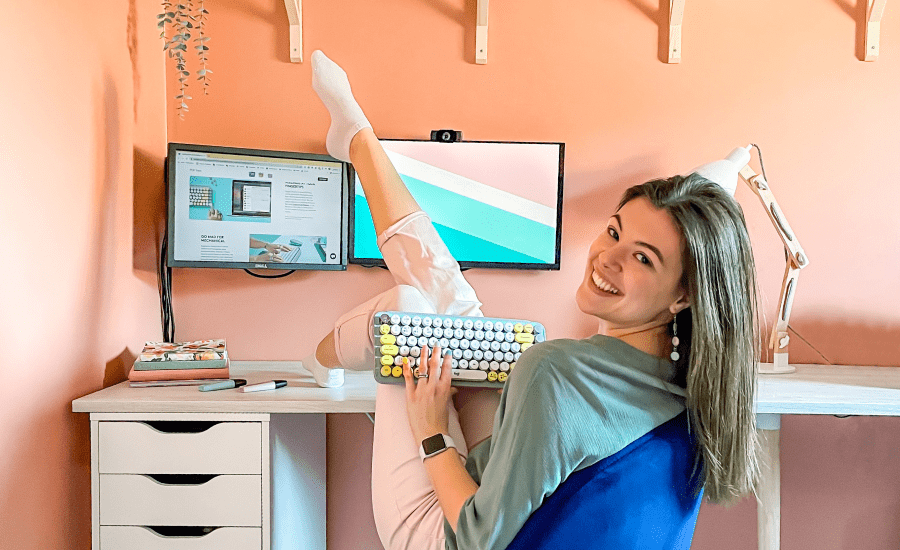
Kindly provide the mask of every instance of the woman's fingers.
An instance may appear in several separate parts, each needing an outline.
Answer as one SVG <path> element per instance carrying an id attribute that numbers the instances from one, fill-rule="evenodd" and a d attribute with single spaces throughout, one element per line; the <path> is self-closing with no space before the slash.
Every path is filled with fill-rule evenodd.
<path id="1" fill-rule="evenodd" d="M 403 372 L 407 397 L 407 401 L 411 399 L 416 386 L 416 382 L 413 377 L 412 369 L 408 361 L 404 361 Z"/>

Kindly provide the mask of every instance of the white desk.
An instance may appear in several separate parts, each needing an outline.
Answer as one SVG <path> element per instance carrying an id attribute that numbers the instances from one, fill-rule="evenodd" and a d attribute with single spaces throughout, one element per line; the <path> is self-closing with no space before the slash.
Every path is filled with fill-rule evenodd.
<path id="1" fill-rule="evenodd" d="M 374 413 L 376 383 L 370 373 L 347 372 L 345 386 L 333 389 L 317 388 L 309 374 L 286 362 L 232 362 L 232 376 L 247 378 L 249 383 L 273 379 L 288 379 L 289 386 L 276 391 L 245 394 L 235 390 L 201 393 L 194 387 L 150 388 L 130 388 L 125 382 L 73 401 L 73 412 L 91 412 L 92 440 L 92 490 L 94 550 L 99 550 L 100 521 L 99 516 L 98 423 L 164 420 L 188 421 L 202 419 L 229 421 L 239 419 L 259 421 L 263 428 L 263 441 L 271 441 L 270 445 L 262 445 L 263 510 L 262 515 L 262 549 L 297 546 L 296 534 L 289 523 L 302 523 L 316 533 L 304 548 L 324 548 L 324 413 Z M 757 403 L 758 417 L 764 452 L 764 474 L 759 490 L 759 550 L 777 550 L 780 546 L 780 483 L 779 446 L 781 414 L 873 415 L 900 416 L 900 368 L 808 365 L 797 365 L 797 372 L 785 375 L 761 375 Z M 283 508 L 310 510 L 310 514 L 279 517 Z M 291 467 L 303 455 L 305 482 Z M 287 495 L 279 496 L 279 487 L 286 487 Z M 270 498 L 273 503 L 271 514 L 267 504 Z M 296 423 L 297 418 L 304 418 L 302 426 Z"/>

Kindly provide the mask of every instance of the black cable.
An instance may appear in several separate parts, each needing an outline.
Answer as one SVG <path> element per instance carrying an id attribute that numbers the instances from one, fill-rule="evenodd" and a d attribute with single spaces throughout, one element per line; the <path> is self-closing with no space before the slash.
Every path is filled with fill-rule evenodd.
<path id="1" fill-rule="evenodd" d="M 172 307 L 172 295 L 171 284 L 172 270 L 167 264 L 168 229 L 166 227 L 160 248 L 160 253 L 158 267 L 158 286 L 160 301 L 162 332 L 163 342 L 175 343 L 175 325 Z"/>
<path id="2" fill-rule="evenodd" d="M 275 279 L 285 277 L 295 272 L 297 270 L 290 270 L 284 273 L 276 275 L 263 275 L 255 273 L 245 268 L 244 271 L 253 276 L 258 278 L 269 279 Z"/>

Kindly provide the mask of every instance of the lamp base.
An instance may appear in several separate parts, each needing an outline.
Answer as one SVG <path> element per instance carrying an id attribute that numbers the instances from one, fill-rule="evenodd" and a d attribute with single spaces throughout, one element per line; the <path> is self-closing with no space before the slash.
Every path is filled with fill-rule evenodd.
<path id="1" fill-rule="evenodd" d="M 758 373 L 765 374 L 786 374 L 795 372 L 796 368 L 788 363 L 788 353 L 774 353 L 774 363 L 762 363 L 758 365 Z"/>

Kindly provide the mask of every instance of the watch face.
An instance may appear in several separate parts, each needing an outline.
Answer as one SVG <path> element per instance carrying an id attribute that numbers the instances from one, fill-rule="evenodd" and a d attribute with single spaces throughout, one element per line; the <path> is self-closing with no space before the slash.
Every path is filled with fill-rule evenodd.
<path id="1" fill-rule="evenodd" d="M 437 434 L 422 441 L 422 446 L 426 456 L 442 450 L 446 448 L 445 442 L 443 437 L 441 434 Z"/>

